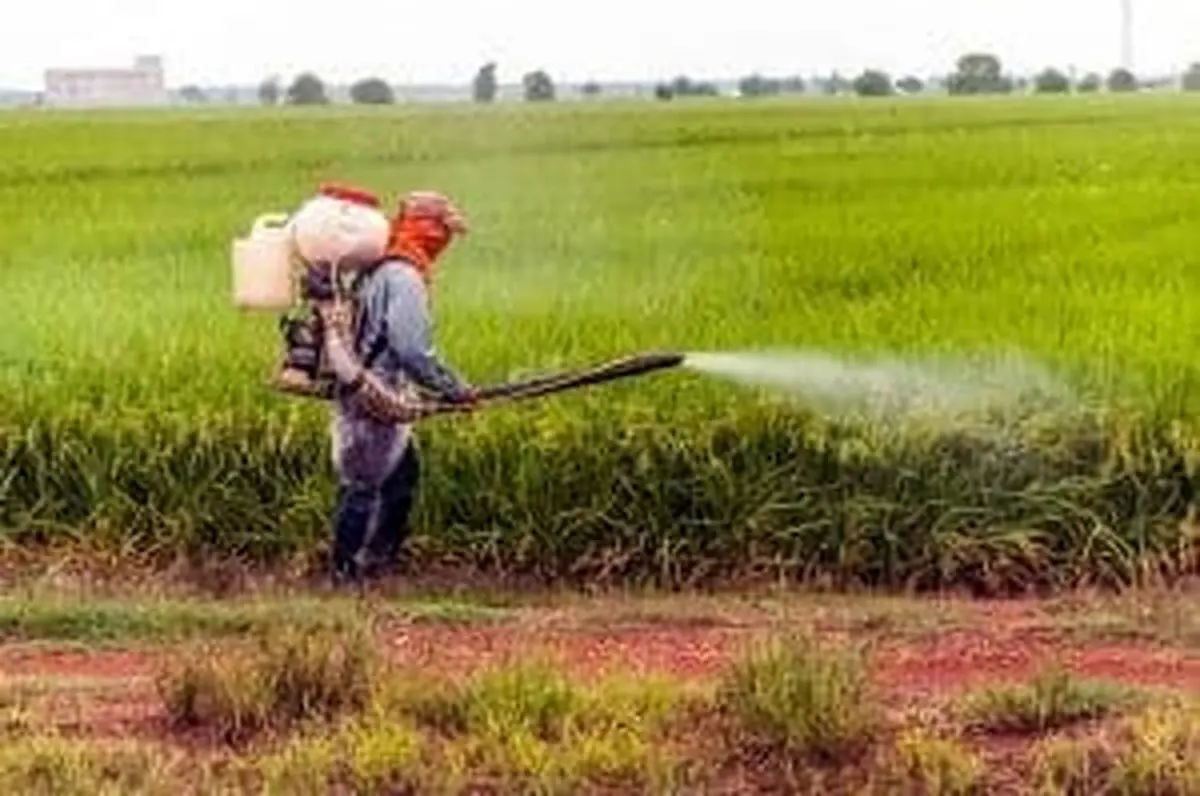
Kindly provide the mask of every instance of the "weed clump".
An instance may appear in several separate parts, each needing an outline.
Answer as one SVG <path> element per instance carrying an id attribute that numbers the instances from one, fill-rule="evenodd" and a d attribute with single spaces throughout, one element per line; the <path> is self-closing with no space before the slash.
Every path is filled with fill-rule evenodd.
<path id="1" fill-rule="evenodd" d="M 1115 750 L 1092 738 L 1081 739 L 1053 737 L 1040 742 L 1032 752 L 1034 782 L 1039 792 L 1061 794 L 1065 796 L 1088 796 L 1105 793 L 1106 784 L 1111 777 Z"/>
<path id="2" fill-rule="evenodd" d="M 181 793 L 208 793 L 218 786 L 219 772 L 207 761 L 189 760 L 184 753 L 130 741 L 106 742 L 68 740 L 50 734 L 15 739 L 0 745 L 0 794 L 53 794 L 57 796 L 104 796 L 135 793 L 150 796 L 177 796 Z"/>
<path id="3" fill-rule="evenodd" d="M 1196 705 L 1172 706 L 1163 705 L 1131 718 L 1125 725 L 1120 750 L 1114 758 L 1108 781 L 1109 792 L 1140 796 L 1154 794 L 1188 794 L 1200 792 L 1200 710 Z"/>
<path id="4" fill-rule="evenodd" d="M 1082 739 L 1052 738 L 1041 743 L 1034 752 L 1034 782 L 1048 792 L 1064 793 L 1068 796 L 1153 796 L 1200 793 L 1200 712 L 1195 705 L 1176 705 L 1164 704 L 1155 706 L 1127 719 L 1115 732 L 1105 736 Z"/>
<path id="5" fill-rule="evenodd" d="M 281 729 L 313 721 L 329 721 L 363 711 L 370 704 L 379 664 L 372 633 L 366 623 L 352 622 L 268 630 L 258 634 L 251 644 L 222 646 L 202 645 L 185 659 L 162 672 L 158 680 L 158 691 L 171 725 L 177 728 L 207 728 L 229 742 L 266 729 Z"/>
<path id="6" fill-rule="evenodd" d="M 663 732 L 683 699 L 677 687 L 613 677 L 587 687 L 580 684 L 552 661 L 535 658 L 491 668 L 465 679 L 442 681 L 400 680 L 381 697 L 380 711 L 402 722 L 410 722 L 441 739 L 443 777 L 455 788 L 485 779 L 544 792 L 574 793 L 585 784 L 638 789 L 668 784 L 677 773 L 678 762 L 663 742 Z"/>
<path id="7" fill-rule="evenodd" d="M 1058 729 L 1077 723 L 1106 717 L 1136 703 L 1138 695 L 1135 691 L 1119 685 L 1076 678 L 1068 672 L 1055 668 L 1040 673 L 1030 682 L 1014 686 L 991 687 L 967 697 L 961 709 L 969 729 L 998 733 L 1040 733 Z"/>
<path id="8" fill-rule="evenodd" d="M 578 726 L 587 722 L 588 718 L 585 713 L 586 699 L 580 688 L 561 671 L 544 662 L 524 662 L 489 670 L 461 684 L 447 688 L 442 694 L 439 706 L 444 723 L 456 732 L 486 735 L 499 739 L 527 736 L 548 742 L 560 740 Z"/>
<path id="9" fill-rule="evenodd" d="M 828 763 L 849 762 L 861 757 L 876 741 L 883 726 L 882 713 L 870 698 L 863 656 L 857 651 L 846 649 L 826 649 L 807 637 L 797 636 L 772 641 L 750 653 L 727 673 L 717 691 L 717 706 L 754 745 L 761 746 L 787 759 Z"/>
<path id="10" fill-rule="evenodd" d="M 912 729 L 903 733 L 889 752 L 882 779 L 888 785 L 887 792 L 934 794 L 941 796 L 973 796 L 985 794 L 984 768 L 979 758 L 957 740 L 939 736 L 922 729 Z"/>
<path id="11" fill-rule="evenodd" d="M 420 785 L 430 783 L 437 768 L 427 759 L 428 743 L 413 726 L 381 716 L 370 716 L 347 722 L 331 735 L 293 738 L 262 759 L 258 771 L 266 793 L 344 793 L 400 794 L 424 792 Z"/>

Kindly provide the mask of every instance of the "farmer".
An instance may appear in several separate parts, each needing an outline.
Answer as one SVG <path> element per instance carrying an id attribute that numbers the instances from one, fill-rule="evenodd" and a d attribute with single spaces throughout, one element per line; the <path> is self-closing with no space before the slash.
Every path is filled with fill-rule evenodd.
<path id="1" fill-rule="evenodd" d="M 361 313 L 355 336 L 356 353 L 365 367 L 397 390 L 404 391 L 414 382 L 446 400 L 462 404 L 475 404 L 475 391 L 441 362 L 434 350 L 428 296 L 438 258 L 456 236 L 466 232 L 465 219 L 451 201 L 441 194 L 421 191 L 404 196 L 391 220 L 387 251 L 382 261 L 365 272 L 356 288 Z M 332 557 L 335 582 L 356 582 L 384 575 L 394 568 L 411 531 L 409 522 L 420 474 L 418 449 L 412 426 L 382 423 L 371 418 L 346 399 L 335 397 L 333 457 L 339 478 Z"/>

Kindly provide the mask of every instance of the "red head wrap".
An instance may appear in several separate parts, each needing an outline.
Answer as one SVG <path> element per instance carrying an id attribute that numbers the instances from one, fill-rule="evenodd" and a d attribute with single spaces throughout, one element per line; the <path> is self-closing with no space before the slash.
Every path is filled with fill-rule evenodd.
<path id="1" fill-rule="evenodd" d="M 439 193 L 428 191 L 414 191 L 401 200 L 391 224 L 391 232 L 387 255 L 408 259 L 420 272 L 428 285 L 432 282 L 434 266 L 437 259 L 455 235 L 467 233 L 467 224 L 464 216 L 448 198 Z"/>

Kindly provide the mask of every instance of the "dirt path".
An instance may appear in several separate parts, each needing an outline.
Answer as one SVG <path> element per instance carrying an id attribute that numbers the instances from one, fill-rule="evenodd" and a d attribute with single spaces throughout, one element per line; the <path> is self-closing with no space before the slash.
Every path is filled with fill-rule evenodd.
<path id="1" fill-rule="evenodd" d="M 665 621 L 650 627 L 615 629 L 534 629 L 518 626 L 455 627 L 424 624 L 394 628 L 382 637 L 389 663 L 450 674 L 467 673 L 479 667 L 541 653 L 566 663 L 577 675 L 589 676 L 615 670 L 662 674 L 691 679 L 716 676 L 755 641 L 772 632 L 771 626 L 723 627 L 674 626 Z M 975 630 L 953 629 L 926 638 L 878 637 L 870 644 L 871 661 L 877 681 L 889 689 L 924 691 L 951 690 L 987 682 L 1020 680 L 1048 664 L 1058 663 L 1079 674 L 1144 684 L 1200 690 L 1200 655 L 1185 649 L 1151 645 L 1141 641 L 1122 644 L 1101 641 L 1072 643 L 1054 634 L 1015 631 L 999 621 Z M 48 677 L 125 680 L 151 677 L 177 649 L 87 649 L 12 645 L 0 647 L 0 673 L 6 678 Z"/>

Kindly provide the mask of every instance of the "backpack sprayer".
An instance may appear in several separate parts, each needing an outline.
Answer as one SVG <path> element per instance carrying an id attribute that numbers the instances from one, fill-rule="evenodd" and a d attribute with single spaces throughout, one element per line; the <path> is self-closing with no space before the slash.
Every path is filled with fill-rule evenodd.
<path id="1" fill-rule="evenodd" d="M 273 389 L 286 394 L 324 400 L 349 397 L 382 422 L 409 423 L 432 416 L 472 411 L 476 406 L 443 401 L 433 397 L 398 392 L 365 368 L 353 350 L 353 332 L 358 311 L 353 295 L 353 278 L 381 258 L 387 243 L 388 221 L 376 208 L 323 194 L 307 202 L 294 214 L 267 214 L 257 218 L 248 236 L 232 241 L 233 302 L 240 310 L 281 312 L 279 327 L 285 351 L 269 384 Z M 475 395 L 480 403 L 521 401 L 627 378 L 681 365 L 686 357 L 679 353 L 652 351 L 588 367 L 558 371 L 523 380 L 478 388 Z"/>

